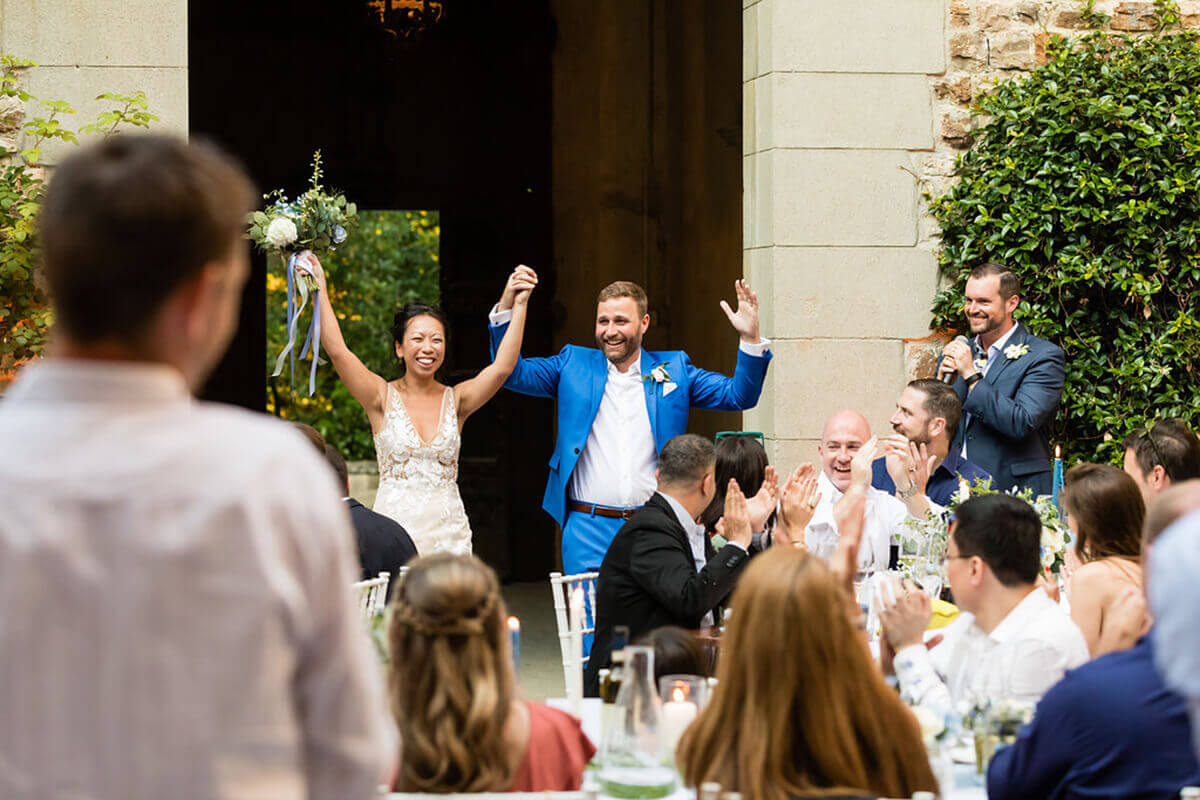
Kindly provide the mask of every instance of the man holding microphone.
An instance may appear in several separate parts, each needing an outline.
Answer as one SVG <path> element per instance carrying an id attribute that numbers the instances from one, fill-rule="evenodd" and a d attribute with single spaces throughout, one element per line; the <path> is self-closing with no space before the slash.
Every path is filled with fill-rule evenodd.
<path id="1" fill-rule="evenodd" d="M 963 403 L 963 413 L 953 447 L 992 476 L 995 487 L 1001 491 L 1030 488 L 1035 496 L 1052 494 L 1052 480 L 1049 434 L 1065 383 L 1065 354 L 1058 346 L 1034 336 L 1012 317 L 1020 301 L 1020 279 L 1006 266 L 989 262 L 972 270 L 965 288 L 965 311 L 972 335 L 968 343 L 957 339 L 946 346 L 938 369 L 939 377 L 951 384 Z"/>

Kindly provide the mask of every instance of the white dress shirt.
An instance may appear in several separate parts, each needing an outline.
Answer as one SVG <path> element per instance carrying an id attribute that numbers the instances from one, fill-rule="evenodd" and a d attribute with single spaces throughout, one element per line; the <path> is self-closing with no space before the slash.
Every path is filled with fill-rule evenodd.
<path id="1" fill-rule="evenodd" d="M 999 358 L 1007 344 L 1017 329 L 1015 321 L 1011 328 L 988 348 L 984 362 L 981 369 L 977 366 L 979 372 L 985 377 Z M 984 354 L 978 343 L 977 337 L 971 353 L 977 365 L 979 364 L 979 358 Z M 964 437 L 962 456 L 967 458 L 967 445 Z M 966 416 L 966 426 L 970 424 L 972 415 L 968 412 Z"/>
<path id="2" fill-rule="evenodd" d="M 643 350 L 639 355 L 625 372 L 620 372 L 611 362 L 607 362 L 608 374 L 602 399 L 584 448 L 575 465 L 568 490 L 570 500 L 621 508 L 639 508 L 655 491 L 657 454 L 647 406 L 641 360 Z M 770 341 L 761 338 L 758 344 L 739 343 L 739 348 L 748 354 L 761 357 L 769 349 Z M 499 311 L 495 305 L 488 317 L 492 327 L 507 324 L 511 319 L 511 311 Z"/>
<path id="3" fill-rule="evenodd" d="M 655 474 L 657 455 L 647 407 L 639 355 L 624 373 L 619 371 L 612 362 L 607 362 L 608 375 L 599 409 L 570 480 L 568 497 L 579 501 L 623 508 L 640 507 L 654 493 L 656 485 Z"/>
<path id="4" fill-rule="evenodd" d="M 371 797 L 398 752 L 377 663 L 349 589 L 358 569 L 350 520 L 330 470 L 297 432 L 260 414 L 194 401 L 177 371 L 164 366 L 51 360 L 27 366 L 0 403 L 0 742 L 0 796 L 10 800 L 49 798 L 337 799 Z"/>
<path id="5" fill-rule="evenodd" d="M 959 704 L 980 699 L 998 700 L 1007 699 L 1033 704 L 1069 670 L 1088 662 L 1090 656 L 1084 637 L 1070 617 L 1039 587 L 1035 586 L 988 635 L 976 624 L 972 614 L 964 612 L 943 629 L 944 640 L 929 651 L 923 644 L 904 647 L 895 655 L 894 664 L 902 695 L 911 705 L 923 705 L 939 713 L 954 711 Z"/>
<path id="6" fill-rule="evenodd" d="M 865 572 L 887 570 L 890 559 L 890 546 L 898 539 L 910 517 L 905 504 L 893 495 L 873 487 L 868 487 L 865 508 L 864 529 L 858 552 L 859 570 Z M 812 553 L 828 561 L 834 553 L 839 535 L 833 515 L 833 507 L 843 495 L 822 470 L 818 477 L 818 488 L 821 498 L 806 529 L 805 536 L 806 547 Z M 942 507 L 930 502 L 931 509 L 939 513 Z"/>

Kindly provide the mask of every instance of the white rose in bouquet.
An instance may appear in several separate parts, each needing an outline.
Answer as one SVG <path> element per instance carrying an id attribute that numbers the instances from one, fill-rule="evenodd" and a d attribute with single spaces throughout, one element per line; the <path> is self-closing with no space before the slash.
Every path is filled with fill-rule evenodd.
<path id="1" fill-rule="evenodd" d="M 1061 530 L 1051 526 L 1044 526 L 1042 530 L 1041 540 L 1041 544 L 1046 547 L 1057 553 L 1063 550 L 1065 545 L 1064 536 Z"/>
<path id="2" fill-rule="evenodd" d="M 1048 547 L 1043 546 L 1041 556 L 1041 563 L 1044 569 L 1050 569 L 1054 565 L 1056 558 L 1056 551 Z"/>
<path id="3" fill-rule="evenodd" d="M 265 236 L 268 243 L 275 248 L 282 249 L 295 242 L 298 237 L 298 232 L 295 224 L 292 220 L 282 217 L 277 217 L 269 223 Z"/>

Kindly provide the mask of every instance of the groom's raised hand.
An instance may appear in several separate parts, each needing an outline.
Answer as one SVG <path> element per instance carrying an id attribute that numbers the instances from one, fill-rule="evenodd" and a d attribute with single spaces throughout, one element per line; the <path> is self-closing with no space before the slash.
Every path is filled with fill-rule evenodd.
<path id="1" fill-rule="evenodd" d="M 531 267 L 520 265 L 509 275 L 505 288 L 497 305 L 497 311 L 506 311 L 511 310 L 519 295 L 524 294 L 526 300 L 538 281 L 536 273 Z"/>
<path id="2" fill-rule="evenodd" d="M 759 328 L 759 316 L 758 299 L 756 293 L 751 290 L 747 282 L 739 279 L 735 284 L 737 307 L 736 311 L 731 309 L 728 303 L 722 299 L 720 306 L 728 318 L 731 324 L 740 336 L 742 341 L 748 344 L 756 344 L 760 343 Z"/>

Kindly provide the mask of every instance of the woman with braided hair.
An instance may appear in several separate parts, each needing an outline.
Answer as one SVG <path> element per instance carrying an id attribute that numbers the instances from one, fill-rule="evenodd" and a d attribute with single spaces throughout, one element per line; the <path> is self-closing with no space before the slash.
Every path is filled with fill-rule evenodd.
<path id="1" fill-rule="evenodd" d="M 518 696 L 506 623 L 506 613 L 495 572 L 473 556 L 442 553 L 417 559 L 395 590 L 388 631 L 390 663 L 388 686 L 402 744 L 395 790 L 410 792 L 572 791 L 581 788 L 583 770 L 595 751 L 575 718 L 538 703 L 522 701 Z"/>

